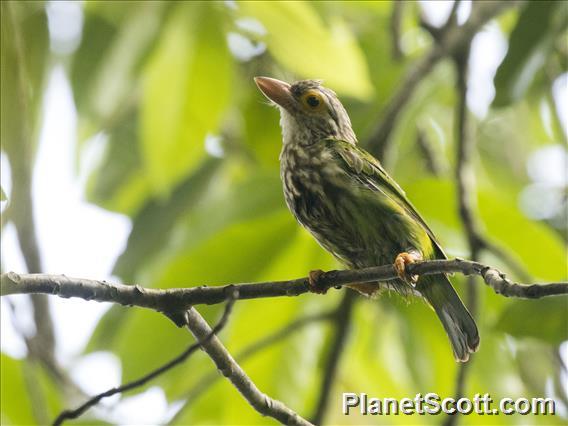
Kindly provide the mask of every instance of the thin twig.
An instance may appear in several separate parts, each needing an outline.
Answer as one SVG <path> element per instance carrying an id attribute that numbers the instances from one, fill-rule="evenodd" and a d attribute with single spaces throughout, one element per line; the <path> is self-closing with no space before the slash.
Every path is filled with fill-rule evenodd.
<path id="1" fill-rule="evenodd" d="M 434 176 L 438 177 L 442 175 L 444 170 L 444 165 L 440 159 L 440 155 L 434 151 L 436 151 L 430 138 L 427 137 L 426 132 L 422 128 L 418 127 L 416 135 L 416 143 L 419 148 L 422 155 L 425 161 L 426 169 Z"/>
<path id="2" fill-rule="evenodd" d="M 213 336 L 207 340 L 203 339 L 211 333 L 211 328 L 195 308 L 191 307 L 187 312 L 187 326 L 190 331 L 198 340 L 203 342 L 201 347 L 209 356 L 213 361 L 219 370 L 236 388 L 253 408 L 262 415 L 271 417 L 283 424 L 288 425 L 296 425 L 307 426 L 312 424 L 285 405 L 280 401 L 271 398 L 267 395 L 261 392 L 254 383 L 247 375 L 242 368 L 233 358 L 217 337 Z"/>
<path id="3" fill-rule="evenodd" d="M 455 55 L 455 59 L 457 80 L 458 103 L 456 120 L 457 124 L 457 154 L 456 169 L 457 195 L 459 206 L 459 213 L 468 241 L 471 253 L 478 252 L 485 247 L 485 239 L 482 235 L 480 223 L 479 219 L 476 214 L 477 210 L 475 193 L 475 186 L 474 173 L 471 161 L 475 143 L 470 134 L 467 105 L 467 79 L 468 61 L 470 49 L 469 43 L 463 51 Z"/>
<path id="4" fill-rule="evenodd" d="M 401 45 L 401 29 L 403 14 L 403 9 L 406 3 L 402 1 L 393 1 L 392 4 L 392 9 L 390 19 L 391 43 L 392 56 L 394 60 L 399 61 L 403 58 L 404 54 Z"/>
<path id="5" fill-rule="evenodd" d="M 460 27 L 450 26 L 440 37 L 439 42 L 434 45 L 429 52 L 420 58 L 416 63 L 411 66 L 398 85 L 398 89 L 387 103 L 385 109 L 381 114 L 381 120 L 367 141 L 366 147 L 376 157 L 383 160 L 389 148 L 391 133 L 395 127 L 401 112 L 411 99 L 420 82 L 430 73 L 441 59 L 452 55 L 470 41 L 483 25 L 507 9 L 518 5 L 519 1 L 488 1 L 479 3 L 473 10 L 469 20 Z"/>
<path id="6" fill-rule="evenodd" d="M 123 393 L 142 386 L 156 377 L 163 374 L 178 365 L 182 363 L 191 355 L 198 350 L 200 346 L 210 339 L 224 328 L 230 315 L 232 308 L 237 298 L 235 294 L 228 298 L 222 317 L 210 332 L 200 340 L 186 348 L 183 352 L 165 364 L 136 380 L 129 382 L 118 387 L 112 388 L 93 397 L 77 408 L 72 410 L 66 410 L 60 413 L 53 423 L 54 426 L 61 425 L 65 420 L 76 419 L 91 407 L 99 403 L 102 399 L 119 393 Z"/>
<path id="7" fill-rule="evenodd" d="M 335 317 L 335 309 L 321 313 L 307 316 L 295 320 L 274 332 L 252 343 L 241 351 L 234 357 L 239 364 L 244 364 L 247 360 L 263 350 L 277 343 L 282 341 L 292 334 L 311 324 L 322 321 L 328 321 Z M 184 394 L 185 400 L 182 406 L 167 424 L 176 424 L 185 410 L 220 378 L 219 374 L 215 370 L 199 379 L 193 387 Z"/>
<path id="8" fill-rule="evenodd" d="M 345 348 L 349 333 L 350 323 L 351 325 L 353 307 L 356 295 L 354 291 L 348 290 L 344 295 L 338 307 L 334 317 L 335 333 L 329 352 L 327 361 L 325 366 L 319 393 L 319 397 L 314 414 L 311 422 L 317 425 L 322 425 L 327 410 L 332 389 L 338 370 L 341 358 Z"/>

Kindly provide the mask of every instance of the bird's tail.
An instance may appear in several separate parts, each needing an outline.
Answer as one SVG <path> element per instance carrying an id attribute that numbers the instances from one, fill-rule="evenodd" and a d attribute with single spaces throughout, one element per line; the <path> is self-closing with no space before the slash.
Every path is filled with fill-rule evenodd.
<path id="1" fill-rule="evenodd" d="M 423 276 L 418 280 L 417 288 L 434 309 L 440 319 L 447 334 L 450 340 L 456 360 L 460 362 L 466 362 L 469 358 L 469 354 L 474 352 L 478 349 L 479 343 L 479 335 L 477 327 L 472 317 L 460 299 L 447 277 L 439 276 Z"/>

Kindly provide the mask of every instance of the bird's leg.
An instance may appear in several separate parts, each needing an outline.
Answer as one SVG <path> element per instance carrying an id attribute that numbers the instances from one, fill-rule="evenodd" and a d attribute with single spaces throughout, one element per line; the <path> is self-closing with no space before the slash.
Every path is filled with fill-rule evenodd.
<path id="1" fill-rule="evenodd" d="M 407 252 L 403 252 L 398 254 L 395 259 L 394 263 L 394 267 L 396 271 L 399 276 L 403 281 L 407 282 L 413 286 L 415 286 L 418 280 L 418 275 L 409 275 L 406 271 L 406 266 L 417 261 L 422 261 L 422 256 L 420 252 L 416 250 L 410 250 Z"/>
<path id="2" fill-rule="evenodd" d="M 319 294 L 324 294 L 327 292 L 327 288 L 323 287 L 319 279 L 325 272 L 317 268 L 317 270 L 311 270 L 308 275 L 308 284 L 311 292 Z"/>

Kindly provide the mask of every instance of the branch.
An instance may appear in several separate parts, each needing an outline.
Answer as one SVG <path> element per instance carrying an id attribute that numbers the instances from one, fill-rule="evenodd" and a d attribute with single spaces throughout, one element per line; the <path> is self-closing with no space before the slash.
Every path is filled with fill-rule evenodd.
<path id="1" fill-rule="evenodd" d="M 37 273 L 43 270 L 34 217 L 34 201 L 32 195 L 33 167 L 34 163 L 34 134 L 35 126 L 33 121 L 35 112 L 32 103 L 34 95 L 27 60 L 30 54 L 19 19 L 16 2 L 6 2 L 2 9 L 3 17 L 6 13 L 7 31 L 13 38 L 13 51 L 7 54 L 12 57 L 16 73 L 15 93 L 20 122 L 15 127 L 14 141 L 2 144 L 10 163 L 12 186 L 9 198 L 9 208 L 5 213 L 11 215 L 4 220 L 13 222 L 16 232 L 19 246 L 28 272 Z M 67 390 L 71 381 L 59 365 L 55 356 L 55 348 L 56 344 L 53 324 L 47 297 L 33 293 L 30 298 L 33 309 L 33 316 L 36 333 L 32 336 L 21 335 L 29 352 L 27 356 L 30 360 L 38 360 L 59 385 Z M 29 394 L 42 395 L 41 389 L 36 389 Z M 35 417 L 41 423 L 47 421 L 43 417 Z M 7 35 L 2 30 L 2 38 Z M 38 407 L 33 408 L 40 412 Z"/>
<path id="2" fill-rule="evenodd" d="M 485 246 L 485 239 L 482 235 L 479 219 L 476 214 L 475 180 L 471 159 L 474 150 L 475 142 L 471 136 L 469 126 L 469 118 L 467 106 L 467 82 L 469 62 L 470 44 L 467 44 L 461 52 L 455 54 L 454 59 L 456 67 L 458 103 L 457 112 L 457 156 L 456 167 L 457 195 L 459 206 L 459 214 L 467 236 L 472 259 L 476 261 L 479 253 Z"/>
<path id="3" fill-rule="evenodd" d="M 401 45 L 401 27 L 403 15 L 403 8 L 405 4 L 403 1 L 396 1 L 392 3 L 392 9 L 390 19 L 391 45 L 392 55 L 394 60 L 399 61 L 404 57 L 404 54 Z"/>
<path id="4" fill-rule="evenodd" d="M 91 407 L 97 404 L 104 398 L 131 390 L 142 386 L 151 380 L 185 361 L 189 356 L 199 349 L 199 347 L 221 331 L 225 327 L 236 298 L 233 294 L 229 299 L 225 307 L 222 317 L 212 330 L 202 339 L 191 345 L 179 355 L 167 363 L 138 379 L 115 388 L 110 389 L 93 397 L 77 408 L 73 410 L 66 410 L 60 413 L 58 417 L 54 420 L 53 425 L 56 426 L 61 425 L 65 420 L 76 419 Z"/>
<path id="5" fill-rule="evenodd" d="M 152 309 L 169 315 L 187 310 L 193 305 L 222 303 L 234 290 L 238 291 L 238 300 L 300 295 L 311 291 L 307 277 L 283 281 L 275 281 L 207 287 L 174 288 L 162 290 L 142 287 L 137 285 L 127 285 L 80 278 L 72 278 L 61 275 L 39 274 L 20 274 L 9 272 L 0 276 L 0 296 L 16 294 L 42 293 L 56 295 L 65 298 L 74 297 L 101 302 L 109 302 Z M 507 297 L 534 299 L 550 296 L 568 294 L 568 282 L 564 282 L 526 285 L 511 281 L 502 272 L 481 263 L 457 258 L 450 260 L 435 260 L 419 262 L 407 266 L 408 273 L 418 275 L 461 273 L 465 275 L 479 275 L 497 293 Z M 318 285 L 323 289 L 338 288 L 348 284 L 382 282 L 399 278 L 392 264 L 354 270 L 335 270 L 323 273 L 318 280 Z"/>
<path id="6" fill-rule="evenodd" d="M 456 176 L 457 184 L 457 194 L 459 215 L 467 237 L 469 250 L 469 255 L 472 260 L 477 261 L 482 250 L 487 247 L 486 239 L 482 234 L 476 207 L 474 171 L 471 162 L 471 157 L 475 146 L 475 142 L 470 133 L 469 124 L 469 117 L 467 105 L 467 94 L 468 88 L 467 84 L 471 43 L 468 42 L 461 51 L 455 53 L 453 57 L 456 70 L 458 103 L 456 118 L 457 126 L 456 130 L 457 146 Z M 469 277 L 466 304 L 474 319 L 477 315 L 479 295 L 475 283 L 474 277 Z M 455 396 L 458 400 L 464 394 L 470 366 L 460 365 L 456 377 Z M 457 423 L 458 415 L 448 415 L 444 422 L 444 426 L 452 426 Z"/>
<path id="7" fill-rule="evenodd" d="M 353 307 L 356 295 L 353 291 L 347 291 L 336 310 L 334 317 L 335 334 L 329 351 L 329 355 L 326 363 L 320 389 L 319 397 L 314 414 L 312 418 L 312 422 L 317 425 L 322 424 L 329 404 L 329 398 L 338 369 L 342 353 L 345 349 L 352 317 Z"/>
<path id="8" fill-rule="evenodd" d="M 309 426 L 311 424 L 289 408 L 280 401 L 271 398 L 260 391 L 240 366 L 233 358 L 216 336 L 213 336 L 209 339 L 205 340 L 206 336 L 210 335 L 212 331 L 210 327 L 200 314 L 192 307 L 186 312 L 187 326 L 196 339 L 203 342 L 201 346 L 213 361 L 219 370 L 239 391 L 252 407 L 262 415 L 271 417 L 283 424 L 288 425 L 294 425 Z"/>
<path id="9" fill-rule="evenodd" d="M 235 357 L 236 361 L 240 364 L 244 363 L 250 358 L 268 347 L 285 339 L 290 335 L 311 324 L 322 321 L 328 321 L 335 317 L 335 310 L 330 310 L 318 314 L 308 315 L 293 321 L 274 332 L 265 336 L 249 345 L 239 352 Z M 189 406 L 192 403 L 220 378 L 219 374 L 215 371 L 213 371 L 201 377 L 193 387 L 184 394 L 185 400 L 182 406 L 167 424 L 177 424 L 182 414 Z"/>
<path id="10" fill-rule="evenodd" d="M 445 167 L 440 157 L 436 152 L 434 145 L 431 140 L 427 135 L 424 129 L 418 126 L 416 134 L 416 143 L 424 159 L 426 168 L 431 175 L 438 177 L 442 175 Z"/>
<path id="11" fill-rule="evenodd" d="M 519 1 L 488 1 L 478 3 L 472 12 L 469 20 L 461 26 L 451 25 L 446 28 L 440 36 L 439 42 L 434 45 L 428 53 L 411 66 L 398 86 L 399 88 L 390 99 L 385 109 L 381 114 L 381 120 L 367 141 L 366 147 L 373 155 L 382 160 L 388 150 L 390 136 L 404 107 L 411 99 L 418 85 L 434 68 L 441 59 L 452 55 L 466 43 L 470 41 L 483 25 L 510 7 L 518 5 Z"/>

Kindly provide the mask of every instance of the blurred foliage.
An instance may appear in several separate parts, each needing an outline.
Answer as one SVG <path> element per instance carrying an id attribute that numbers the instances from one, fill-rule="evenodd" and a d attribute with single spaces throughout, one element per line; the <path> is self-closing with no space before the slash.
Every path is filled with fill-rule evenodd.
<path id="1" fill-rule="evenodd" d="M 113 2 L 91 1 L 82 4 L 83 22 L 78 48 L 66 56 L 49 51 L 45 8 L 41 2 L 2 3 L 2 148 L 12 165 L 32 163 L 44 83 L 54 63 L 65 63 L 79 118 L 77 149 L 81 158 L 95 140 L 104 144 L 104 154 L 90 175 L 84 192 L 89 201 L 105 209 L 130 216 L 133 226 L 126 248 L 116 262 L 114 273 L 125 281 L 162 288 L 304 277 L 309 270 L 340 267 L 295 221 L 284 205 L 278 173 L 280 138 L 278 110 L 267 106 L 251 79 L 258 74 L 285 79 L 320 78 L 343 99 L 360 140 L 364 142 L 405 72 L 432 47 L 432 41 L 419 24 L 420 5 L 406 2 L 401 24 L 404 59 L 398 62 L 391 57 L 391 2 Z M 550 88 L 566 69 L 566 5 L 561 2 L 530 2 L 496 20 L 510 47 L 495 76 L 495 100 L 486 117 L 474 118 L 479 213 L 486 232 L 537 281 L 567 279 L 565 201 L 556 217 L 535 221 L 520 207 L 519 196 L 532 181 L 526 161 L 541 148 L 567 142 Z M 352 331 L 333 391 L 327 422 L 339 424 L 370 422 L 369 418 L 343 417 L 340 411 L 340 392 L 363 392 L 380 397 L 412 397 L 417 393 L 437 392 L 443 397 L 452 395 L 457 370 L 447 339 L 436 317 L 421 301 L 406 302 L 393 295 L 357 303 Z M 494 399 L 553 395 L 566 405 L 566 387 L 561 386 L 559 345 L 567 339 L 568 312 L 565 298 L 536 301 L 508 300 L 482 289 L 479 324 L 483 343 L 471 366 L 467 395 L 490 393 Z M 455 97 L 453 68 L 447 60 L 425 76 L 394 130 L 392 172 L 452 256 L 467 256 L 466 241 L 459 218 L 452 169 L 455 155 L 454 122 Z M 331 329 L 324 323 L 313 323 L 249 359 L 242 365 L 261 390 L 308 417 L 314 409 Z M 104 350 L 116 354 L 122 362 L 122 380 L 132 380 L 174 356 L 192 341 L 187 334 L 153 312 L 114 306 L 101 320 L 85 352 Z M 339 301 L 338 291 L 328 295 L 239 302 L 221 337 L 233 354 L 299 317 L 334 307 Z M 227 381 L 221 379 L 184 407 L 174 424 L 273 424 L 253 411 Z M 2 424 L 37 423 L 25 383 L 26 362 L 2 355 Z M 181 366 L 150 384 L 162 386 L 170 402 L 183 400 L 214 365 L 199 353 Z M 431 176 L 416 142 L 418 128 L 430 139 L 445 171 L 440 177 Z M 45 375 L 40 375 L 50 419 L 58 411 L 64 396 Z M 463 417 L 464 424 L 518 424 L 529 420 L 519 416 L 473 417 Z M 371 419 L 381 424 L 440 423 L 441 417 L 388 417 Z M 530 417 L 533 424 L 563 424 L 562 417 Z M 486 252 L 482 260 L 506 271 L 510 269 L 501 260 Z M 219 306 L 199 308 L 210 322 L 219 317 Z M 453 280 L 463 293 L 465 280 L 457 275 Z"/>

